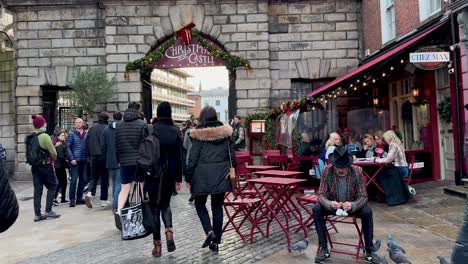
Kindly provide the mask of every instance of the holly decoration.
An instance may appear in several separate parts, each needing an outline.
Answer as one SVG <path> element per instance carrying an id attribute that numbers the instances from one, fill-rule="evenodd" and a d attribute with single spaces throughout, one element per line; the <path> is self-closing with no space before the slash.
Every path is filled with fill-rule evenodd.
<path id="1" fill-rule="evenodd" d="M 175 32 L 177 37 L 182 39 L 182 40 L 185 44 L 189 44 L 192 38 L 191 35 L 191 29 L 195 27 L 195 24 L 193 23 L 189 23 L 188 25 L 184 26 Z"/>

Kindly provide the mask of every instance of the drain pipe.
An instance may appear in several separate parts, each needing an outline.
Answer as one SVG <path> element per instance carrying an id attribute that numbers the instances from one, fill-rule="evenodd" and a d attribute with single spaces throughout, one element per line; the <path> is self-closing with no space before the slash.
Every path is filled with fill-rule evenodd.
<path id="1" fill-rule="evenodd" d="M 455 107 L 456 121 L 457 141 L 456 146 L 458 155 L 457 155 L 456 159 L 458 166 L 458 170 L 455 174 L 455 179 L 456 185 L 462 185 L 464 159 L 463 154 L 463 148 L 462 144 L 464 135 L 462 135 L 462 127 L 461 112 L 465 109 L 460 107 L 460 95 L 459 72 L 459 50 L 457 47 L 453 52 L 453 57 L 455 89 Z M 450 14 L 451 26 L 451 41 L 453 46 L 457 42 L 456 37 L 456 33 L 455 17 L 452 11 Z"/>

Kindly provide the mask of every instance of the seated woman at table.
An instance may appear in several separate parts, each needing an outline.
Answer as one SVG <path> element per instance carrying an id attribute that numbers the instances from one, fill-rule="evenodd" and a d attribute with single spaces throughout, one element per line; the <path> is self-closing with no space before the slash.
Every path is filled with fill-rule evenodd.
<path id="1" fill-rule="evenodd" d="M 377 163 L 391 164 L 391 166 L 387 166 L 378 173 L 377 181 L 385 194 L 385 201 L 389 206 L 405 203 L 409 200 L 410 196 L 408 188 L 404 182 L 403 178 L 408 176 L 408 165 L 405 156 L 404 148 L 400 140 L 391 129 L 383 134 L 383 137 L 389 146 L 389 151 L 385 158 L 376 158 L 373 160 Z"/>
<path id="2" fill-rule="evenodd" d="M 375 156 L 375 143 L 373 139 L 373 136 L 369 134 L 365 134 L 363 140 L 363 146 L 362 148 L 356 155 L 357 158 L 371 158 Z"/>
<path id="3" fill-rule="evenodd" d="M 307 133 L 302 133 L 301 136 L 302 136 L 301 141 L 301 145 L 300 145 L 302 157 L 310 157 L 314 155 L 318 155 L 318 152 L 316 146 L 312 144 L 310 137 Z M 305 186 L 313 186 L 315 185 L 313 179 L 309 174 L 309 171 L 313 168 L 312 164 L 312 160 L 310 158 L 308 159 L 303 159 L 299 161 L 300 165 L 300 171 L 303 172 L 301 176 L 301 178 L 306 180 L 308 180 L 302 184 Z"/>
<path id="4" fill-rule="evenodd" d="M 326 150 L 325 159 L 328 160 L 329 155 L 334 151 L 336 147 L 341 145 L 341 138 L 339 134 L 335 132 L 334 132 L 330 134 L 330 137 L 325 146 Z"/>
<path id="5" fill-rule="evenodd" d="M 382 157 L 385 156 L 389 149 L 389 147 L 384 140 L 383 136 L 383 132 L 380 130 L 378 130 L 374 135 L 375 145 L 376 143 L 375 152 L 378 157 Z"/>

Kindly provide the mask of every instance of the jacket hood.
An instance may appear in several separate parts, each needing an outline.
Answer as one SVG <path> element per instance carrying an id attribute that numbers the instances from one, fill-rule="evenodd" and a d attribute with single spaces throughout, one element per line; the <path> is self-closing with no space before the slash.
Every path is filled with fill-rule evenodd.
<path id="1" fill-rule="evenodd" d="M 121 121 L 114 121 L 112 122 L 107 126 L 112 129 L 116 129 L 118 125 L 120 122 Z"/>
<path id="2" fill-rule="evenodd" d="M 125 111 L 123 116 L 123 120 L 126 121 L 126 122 L 135 120 L 140 118 L 140 114 L 137 110 L 129 108 Z"/>
<path id="3" fill-rule="evenodd" d="M 233 130 L 231 126 L 227 124 L 222 125 L 220 122 L 221 125 L 215 126 L 202 127 L 195 129 L 191 129 L 190 132 L 190 136 L 195 139 L 202 141 L 215 141 L 231 137 Z"/>

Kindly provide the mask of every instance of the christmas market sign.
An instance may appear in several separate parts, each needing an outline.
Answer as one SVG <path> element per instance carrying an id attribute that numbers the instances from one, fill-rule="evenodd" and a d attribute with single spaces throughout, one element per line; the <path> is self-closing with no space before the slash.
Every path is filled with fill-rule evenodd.
<path id="1" fill-rule="evenodd" d="M 419 49 L 415 52 L 409 55 L 411 63 L 418 68 L 426 70 L 434 70 L 442 68 L 450 61 L 450 53 L 443 50 L 439 48 L 429 47 Z"/>
<path id="2" fill-rule="evenodd" d="M 159 60 L 154 62 L 150 67 L 155 68 L 165 69 L 170 68 L 198 67 L 224 66 L 224 62 L 222 59 L 218 58 L 213 55 L 206 49 L 202 46 L 193 37 L 187 44 L 180 38 L 178 38 L 173 46 L 169 47 L 164 53 L 164 54 Z M 214 44 L 210 42 L 208 43 L 218 49 L 221 49 Z"/>

